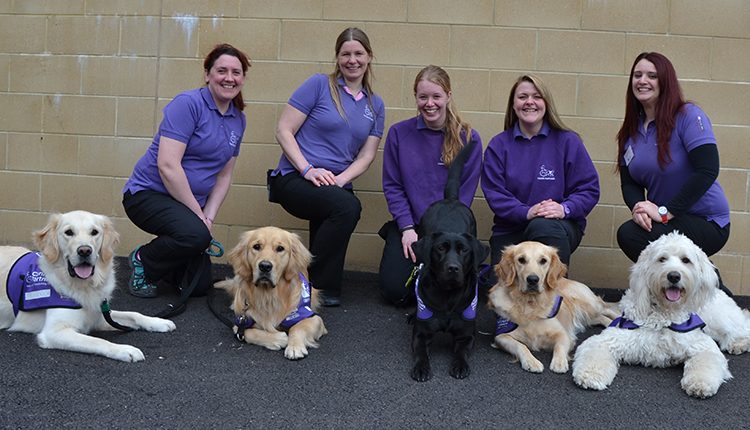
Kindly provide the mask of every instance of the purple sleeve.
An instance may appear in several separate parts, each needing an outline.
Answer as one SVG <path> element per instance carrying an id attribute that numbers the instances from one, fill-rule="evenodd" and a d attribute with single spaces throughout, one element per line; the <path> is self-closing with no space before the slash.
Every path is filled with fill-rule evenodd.
<path id="1" fill-rule="evenodd" d="M 373 106 L 376 111 L 376 118 L 371 129 L 369 133 L 370 136 L 383 137 L 385 118 L 385 109 L 383 100 L 377 95 L 373 95 L 372 100 Z"/>
<path id="2" fill-rule="evenodd" d="M 687 153 L 699 146 L 706 144 L 715 144 L 716 140 L 713 131 L 711 122 L 707 115 L 697 106 L 690 103 L 685 104 L 682 112 L 677 115 L 675 129 L 679 133 Z"/>
<path id="3" fill-rule="evenodd" d="M 239 144 L 237 144 L 234 150 L 233 157 L 235 157 L 239 156 L 241 144 L 243 139 L 247 121 L 244 112 L 240 111 L 236 112 L 240 116 L 242 124 L 242 129 L 241 133 L 239 137 Z"/>
<path id="4" fill-rule="evenodd" d="M 467 160 L 463 169 L 459 194 L 459 200 L 466 205 L 470 207 L 475 196 L 481 173 L 482 165 L 482 144 L 480 136 L 473 128 L 471 134 L 471 139 L 477 142 L 476 146 L 474 147 L 473 152 Z"/>
<path id="5" fill-rule="evenodd" d="M 290 105 L 304 114 L 309 115 L 312 110 L 316 105 L 320 96 L 321 89 L 323 85 L 327 85 L 327 77 L 322 74 L 316 74 L 311 76 L 300 85 L 289 98 L 288 103 Z"/>
<path id="6" fill-rule="evenodd" d="M 398 152 L 399 141 L 397 127 L 392 126 L 389 130 L 384 147 L 382 178 L 383 191 L 389 210 L 400 229 L 416 223 L 412 218 L 410 206 L 405 192 L 400 171 Z"/>
<path id="7" fill-rule="evenodd" d="M 598 174 L 589 155 L 580 139 L 574 132 L 565 133 L 565 138 L 569 140 L 566 145 L 568 149 L 565 178 L 565 196 L 561 204 L 567 207 L 570 211 L 565 218 L 579 220 L 585 219 L 597 203 L 600 196 L 599 181 Z"/>
<path id="8" fill-rule="evenodd" d="M 504 154 L 501 149 L 501 134 L 492 139 L 485 151 L 481 179 L 481 184 L 484 195 L 487 202 L 495 216 L 506 219 L 511 222 L 521 225 L 527 221 L 527 214 L 530 207 L 519 200 L 507 190 L 505 182 L 505 163 Z"/>
<path id="9" fill-rule="evenodd" d="M 163 108 L 163 119 L 160 125 L 159 131 L 160 136 L 166 137 L 187 144 L 195 131 L 196 126 L 198 119 L 198 112 L 189 96 L 181 94 L 177 96 Z"/>

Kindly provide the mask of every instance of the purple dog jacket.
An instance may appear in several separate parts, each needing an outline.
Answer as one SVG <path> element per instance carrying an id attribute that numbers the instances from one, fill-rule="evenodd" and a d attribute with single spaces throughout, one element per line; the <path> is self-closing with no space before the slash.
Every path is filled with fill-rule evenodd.
<path id="1" fill-rule="evenodd" d="M 59 294 L 48 282 L 46 276 L 38 265 L 39 254 L 35 252 L 28 252 L 16 261 L 9 272 L 6 282 L 6 293 L 13 306 L 15 316 L 20 311 L 28 311 L 51 308 L 62 308 L 81 309 L 81 305 L 73 299 Z"/>

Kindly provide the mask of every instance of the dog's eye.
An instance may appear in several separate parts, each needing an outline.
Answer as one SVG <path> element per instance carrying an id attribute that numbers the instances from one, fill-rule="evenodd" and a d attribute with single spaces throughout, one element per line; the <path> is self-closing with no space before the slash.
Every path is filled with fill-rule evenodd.
<path id="1" fill-rule="evenodd" d="M 542 258 L 539 260 L 539 264 L 542 265 L 546 265 L 548 261 L 546 258 Z"/>
<path id="2" fill-rule="evenodd" d="M 441 251 L 445 251 L 449 248 L 447 243 L 440 243 L 437 247 L 437 249 Z"/>
<path id="3" fill-rule="evenodd" d="M 91 235 L 93 236 L 97 236 L 99 233 L 100 232 L 96 229 L 94 229 L 91 231 Z"/>
<path id="4" fill-rule="evenodd" d="M 526 261 L 525 257 L 520 257 L 518 260 L 519 263 L 522 264 L 526 264 L 527 261 Z"/>
<path id="5" fill-rule="evenodd" d="M 64 234 L 67 236 L 73 236 L 74 234 L 73 230 L 69 228 L 64 231 Z"/>
<path id="6" fill-rule="evenodd" d="M 660 263 L 664 263 L 667 259 L 667 258 L 663 256 L 658 259 L 659 264 Z"/>
<path id="7" fill-rule="evenodd" d="M 286 249 L 282 246 L 280 245 L 276 247 L 276 252 L 279 253 L 283 252 Z"/>
<path id="8" fill-rule="evenodd" d="M 681 262 L 682 260 L 682 263 L 686 264 L 690 264 L 691 262 L 691 260 L 687 257 L 682 257 Z"/>
<path id="9" fill-rule="evenodd" d="M 257 251 L 261 250 L 261 245 L 258 243 L 254 244 L 253 244 L 252 248 Z"/>

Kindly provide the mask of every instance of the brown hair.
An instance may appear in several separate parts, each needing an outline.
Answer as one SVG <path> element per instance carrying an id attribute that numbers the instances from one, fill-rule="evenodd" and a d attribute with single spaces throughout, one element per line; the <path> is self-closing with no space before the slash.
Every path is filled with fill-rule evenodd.
<path id="1" fill-rule="evenodd" d="M 551 93 L 540 77 L 530 74 L 526 74 L 519 77 L 511 88 L 506 109 L 504 126 L 504 130 L 511 129 L 519 119 L 513 108 L 514 104 L 515 91 L 522 82 L 528 82 L 535 86 L 544 101 L 546 106 L 544 118 L 551 128 L 564 131 L 573 131 L 565 126 L 558 114 Z"/>
<path id="2" fill-rule="evenodd" d="M 446 167 L 450 165 L 463 146 L 461 135 L 463 133 L 467 142 L 471 139 L 471 127 L 469 123 L 462 121 L 458 113 L 452 97 L 446 106 L 446 120 L 444 126 L 445 137 L 442 149 L 442 160 Z M 424 80 L 440 86 L 446 94 L 451 93 L 451 87 L 450 78 L 447 72 L 439 66 L 430 65 L 420 70 L 415 79 L 413 89 L 416 96 L 418 83 Z"/>
<path id="3" fill-rule="evenodd" d="M 241 63 L 244 77 L 249 67 L 251 67 L 250 58 L 245 53 L 229 44 L 223 43 L 215 46 L 207 55 L 204 60 L 204 69 L 207 74 L 213 66 L 216 60 L 223 55 L 228 55 L 236 57 Z M 240 111 L 244 110 L 245 105 L 241 90 L 233 100 L 233 104 Z"/>

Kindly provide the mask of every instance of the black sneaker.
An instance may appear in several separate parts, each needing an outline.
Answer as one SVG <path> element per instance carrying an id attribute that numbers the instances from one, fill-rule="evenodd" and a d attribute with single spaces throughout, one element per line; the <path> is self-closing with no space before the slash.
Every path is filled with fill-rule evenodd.
<path id="1" fill-rule="evenodd" d="M 322 290 L 318 290 L 318 297 L 320 305 L 324 307 L 336 307 L 340 306 L 340 296 L 335 296 Z"/>
<path id="2" fill-rule="evenodd" d="M 156 285 L 151 283 L 146 279 L 142 263 L 136 256 L 140 247 L 136 247 L 130 254 L 128 258 L 129 265 L 131 268 L 131 274 L 129 282 L 129 293 L 134 296 L 142 298 L 153 298 L 157 297 L 157 289 Z"/>

